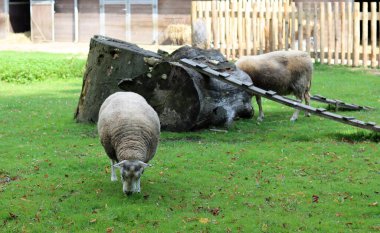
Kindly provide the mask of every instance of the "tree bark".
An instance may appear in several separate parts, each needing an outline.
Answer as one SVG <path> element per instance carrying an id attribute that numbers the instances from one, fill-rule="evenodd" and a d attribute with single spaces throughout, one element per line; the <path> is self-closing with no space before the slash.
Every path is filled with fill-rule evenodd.
<path id="1" fill-rule="evenodd" d="M 91 39 L 90 48 L 87 60 L 86 68 L 83 79 L 82 91 L 81 92 L 75 116 L 76 121 L 82 123 L 93 123 L 97 122 L 99 109 L 104 100 L 110 95 L 114 93 L 122 90 L 118 87 L 118 83 L 123 79 L 137 76 L 147 72 L 149 68 L 147 64 L 144 61 L 144 57 L 151 57 L 162 58 L 158 54 L 144 50 L 133 44 L 111 38 L 100 36 L 95 36 Z"/>

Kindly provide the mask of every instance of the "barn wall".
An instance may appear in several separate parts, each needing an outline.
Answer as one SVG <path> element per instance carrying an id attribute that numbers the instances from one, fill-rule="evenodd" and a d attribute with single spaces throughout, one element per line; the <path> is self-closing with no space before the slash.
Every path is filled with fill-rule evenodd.
<path id="1" fill-rule="evenodd" d="M 131 37 L 132 43 L 137 43 L 152 44 L 153 40 L 153 30 L 152 9 L 152 5 L 143 5 L 133 4 L 131 7 L 132 16 L 131 19 Z"/>
<path id="2" fill-rule="evenodd" d="M 158 19 L 159 41 L 162 41 L 164 36 L 165 30 L 170 24 L 184 24 L 191 25 L 191 1 L 185 0 L 158 0 L 158 15 L 159 13 Z"/>
<path id="3" fill-rule="evenodd" d="M 3 13 L 4 13 L 4 8 L 5 0 L 0 0 L 0 14 Z"/>
<path id="4" fill-rule="evenodd" d="M 79 21 L 79 41 L 84 42 L 89 42 L 92 36 L 96 34 L 99 34 L 99 0 L 88 0 L 84 1 L 78 1 Z"/>
<path id="5" fill-rule="evenodd" d="M 8 30 L 8 14 L 5 14 L 4 12 L 4 8 L 5 0 L 0 0 L 0 39 L 1 39 L 5 38 Z"/>
<path id="6" fill-rule="evenodd" d="M 190 14 L 191 10 L 191 1 L 187 0 L 158 0 L 158 30 L 159 42 L 169 24 L 188 24 L 190 27 L 191 18 Z M 151 44 L 153 41 L 153 30 L 152 5 L 148 4 L 131 4 L 131 43 L 140 43 Z M 88 42 L 93 35 L 100 34 L 100 23 L 99 0 L 78 0 L 78 11 L 79 15 L 78 22 L 79 33 L 78 38 L 80 42 Z M 55 41 L 74 41 L 74 5 L 73 0 L 55 0 L 55 13 L 54 17 L 55 25 Z M 120 4 L 114 5 L 105 5 L 104 11 L 105 13 L 104 24 L 104 35 L 123 40 L 127 40 L 126 27 L 125 5 Z"/>
<path id="7" fill-rule="evenodd" d="M 125 8 L 125 4 L 117 4 L 115 5 L 105 5 L 105 34 L 110 37 L 122 40 L 126 40 L 126 25 Z"/>
<path id="8" fill-rule="evenodd" d="M 55 0 L 55 13 L 54 17 L 55 25 L 55 39 L 56 41 L 67 42 L 72 42 L 74 39 L 74 15 L 73 11 L 74 9 L 74 5 L 73 0 Z"/>

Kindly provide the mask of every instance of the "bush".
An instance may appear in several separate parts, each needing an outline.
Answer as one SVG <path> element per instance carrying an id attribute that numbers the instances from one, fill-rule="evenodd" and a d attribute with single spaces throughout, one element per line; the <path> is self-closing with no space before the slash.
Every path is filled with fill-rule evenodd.
<path id="1" fill-rule="evenodd" d="M 82 78 L 86 60 L 75 55 L 55 54 L 30 52 L 32 53 L 18 52 L 0 52 L 0 80 L 3 81 L 13 83 L 27 83 L 35 81 L 40 81 L 50 79 L 59 79 Z"/>

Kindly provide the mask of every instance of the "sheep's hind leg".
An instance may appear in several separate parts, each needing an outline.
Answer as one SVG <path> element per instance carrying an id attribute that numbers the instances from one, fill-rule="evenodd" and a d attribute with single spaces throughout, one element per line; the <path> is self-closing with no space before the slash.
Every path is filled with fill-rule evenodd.
<path id="1" fill-rule="evenodd" d="M 116 161 L 111 159 L 110 162 L 111 160 L 111 181 L 116 181 L 118 180 L 116 174 L 114 165 L 116 164 Z"/>
<path id="2" fill-rule="evenodd" d="M 306 105 L 310 106 L 310 93 L 309 92 L 305 92 L 304 96 L 305 102 Z M 310 117 L 311 116 L 310 112 L 305 112 L 305 116 Z"/>
<path id="3" fill-rule="evenodd" d="M 261 96 L 255 96 L 256 100 L 259 110 L 259 115 L 257 119 L 258 121 L 262 122 L 264 118 L 264 115 L 263 111 L 262 106 Z"/>

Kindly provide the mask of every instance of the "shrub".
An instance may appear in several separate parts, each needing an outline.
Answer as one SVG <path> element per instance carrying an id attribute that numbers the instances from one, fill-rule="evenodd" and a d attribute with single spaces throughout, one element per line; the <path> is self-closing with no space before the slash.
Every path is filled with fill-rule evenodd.
<path id="1" fill-rule="evenodd" d="M 0 52 L 0 80 L 2 81 L 14 83 L 28 83 L 34 81 L 40 81 L 50 79 L 58 79 L 81 78 L 83 75 L 85 64 L 85 59 L 79 57 L 74 55 L 55 54 L 45 53 L 39 53 L 33 52 L 29 53 L 21 52 Z"/>

